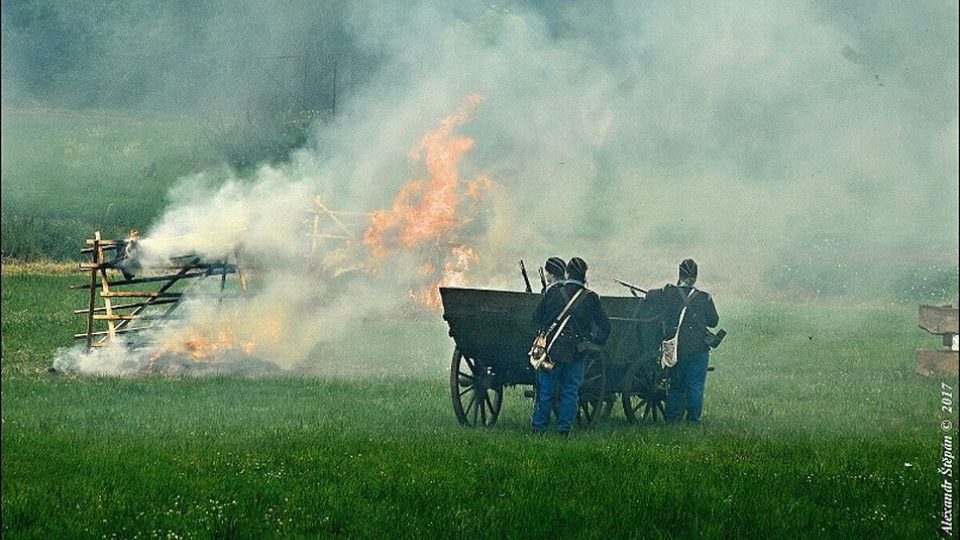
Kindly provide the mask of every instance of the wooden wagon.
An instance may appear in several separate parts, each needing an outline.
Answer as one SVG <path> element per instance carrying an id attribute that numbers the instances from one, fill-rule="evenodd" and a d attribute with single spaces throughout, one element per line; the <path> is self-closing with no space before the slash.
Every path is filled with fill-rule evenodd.
<path id="1" fill-rule="evenodd" d="M 533 293 L 446 287 L 440 289 L 443 306 L 443 315 L 455 344 L 450 370 L 450 388 L 454 411 L 460 423 L 467 426 L 491 426 L 496 423 L 502 407 L 504 387 L 520 385 L 535 386 L 535 373 L 529 364 L 527 354 L 536 331 L 531 317 L 542 295 Z M 609 340 L 600 352 L 592 354 L 586 361 L 584 381 L 580 391 L 578 418 L 581 424 L 589 424 L 599 417 L 610 414 L 617 400 L 621 401 L 626 418 L 633 423 L 643 420 L 654 421 L 663 416 L 666 393 L 665 375 L 659 364 L 659 348 L 662 338 L 658 313 L 644 298 L 601 296 L 601 302 L 611 321 L 612 330 Z"/>

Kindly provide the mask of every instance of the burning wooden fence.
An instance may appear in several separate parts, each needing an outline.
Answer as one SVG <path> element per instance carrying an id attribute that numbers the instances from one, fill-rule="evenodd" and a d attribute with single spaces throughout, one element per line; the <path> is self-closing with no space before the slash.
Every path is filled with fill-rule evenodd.
<path id="1" fill-rule="evenodd" d="M 360 247 L 360 238 L 356 230 L 362 230 L 366 223 L 352 223 L 358 218 L 368 219 L 368 213 L 339 211 L 331 210 L 320 196 L 314 196 L 306 235 L 309 240 L 309 251 L 307 257 L 307 264 L 310 269 L 323 272 L 333 278 L 348 272 L 363 269 L 362 256 L 357 252 Z"/>
<path id="2" fill-rule="evenodd" d="M 92 239 L 87 239 L 81 253 L 91 255 L 92 262 L 79 264 L 82 271 L 90 272 L 89 282 L 70 288 L 89 291 L 87 308 L 74 310 L 74 314 L 86 315 L 86 327 L 84 332 L 74 334 L 74 338 L 85 340 L 86 349 L 108 346 L 118 341 L 118 336 L 130 334 L 153 328 L 162 321 L 171 319 L 189 290 L 205 279 L 219 279 L 219 293 L 214 296 L 222 305 L 228 274 L 236 274 L 243 289 L 247 287 L 234 254 L 232 263 L 227 260 L 207 261 L 196 255 L 184 255 L 170 260 L 170 265 L 138 276 L 140 270 L 136 250 L 138 235 L 135 230 L 125 240 L 107 240 L 97 231 Z"/>
<path id="3" fill-rule="evenodd" d="M 937 306 L 921 305 L 919 309 L 919 327 L 930 333 L 941 336 L 943 346 L 939 349 L 917 349 L 916 372 L 922 376 L 948 375 L 957 376 L 960 359 L 958 348 L 958 306 Z"/>

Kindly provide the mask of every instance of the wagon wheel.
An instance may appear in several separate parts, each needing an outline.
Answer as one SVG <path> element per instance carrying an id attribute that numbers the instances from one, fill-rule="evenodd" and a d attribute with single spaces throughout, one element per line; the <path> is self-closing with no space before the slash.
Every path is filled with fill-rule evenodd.
<path id="1" fill-rule="evenodd" d="M 452 358 L 450 374 L 450 387 L 454 411 L 460 424 L 466 426 L 491 426 L 496 423 L 502 406 L 503 386 L 495 383 L 495 377 L 491 367 L 485 365 L 479 360 L 464 355 L 456 348 Z"/>
<path id="2" fill-rule="evenodd" d="M 638 361 L 629 368 L 624 378 L 622 394 L 622 401 L 625 415 L 630 423 L 636 423 L 641 420 L 654 423 L 665 416 L 665 402 L 668 385 L 665 372 L 654 359 L 653 361 Z"/>
<path id="3" fill-rule="evenodd" d="M 606 397 L 606 363 L 603 354 L 592 354 L 584 360 L 584 377 L 580 389 L 578 404 L 577 422 L 581 425 L 590 425 L 598 418 Z"/>

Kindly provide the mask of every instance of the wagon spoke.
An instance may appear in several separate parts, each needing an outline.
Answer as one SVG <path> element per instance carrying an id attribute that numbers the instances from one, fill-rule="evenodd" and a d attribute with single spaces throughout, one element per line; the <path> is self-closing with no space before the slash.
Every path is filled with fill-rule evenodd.
<path id="1" fill-rule="evenodd" d="M 640 410 L 645 404 L 645 400 L 642 398 L 638 398 L 635 406 L 633 407 L 632 408 L 632 412 L 635 414 L 640 411 Z"/>
<path id="2" fill-rule="evenodd" d="M 476 391 L 471 396 L 469 401 L 465 409 L 468 415 L 474 413 L 474 406 L 476 403 Z M 476 418 L 474 414 L 474 424 Z"/>
<path id="3" fill-rule="evenodd" d="M 480 401 L 478 406 L 480 410 L 480 414 L 481 424 L 485 426 L 487 423 L 487 418 L 485 402 L 487 402 L 486 391 L 483 392 L 484 396 Z"/>
<path id="4" fill-rule="evenodd" d="M 599 411 L 602 406 L 605 394 L 606 372 L 603 357 L 594 356 L 585 364 L 585 372 L 578 399 L 578 414 L 577 419 L 579 423 L 586 425 L 592 424 L 596 419 Z"/>
<path id="5" fill-rule="evenodd" d="M 463 386 L 471 385 L 475 384 L 476 378 L 473 374 L 467 374 L 461 371 L 458 371 L 458 385 Z"/>
<path id="6" fill-rule="evenodd" d="M 483 426 L 487 425 L 490 411 L 486 405 L 486 401 L 482 396 L 478 402 L 478 406 L 480 410 L 481 423 L 479 425 Z"/>
<path id="7" fill-rule="evenodd" d="M 469 401 L 466 406 L 465 409 L 468 411 L 470 411 L 474 405 L 476 401 L 476 393 L 475 389 L 471 389 L 475 391 L 473 391 L 470 396 Z"/>
<path id="8" fill-rule="evenodd" d="M 496 372 L 485 361 L 463 355 L 459 350 L 455 348 L 451 364 L 450 379 L 451 396 L 455 414 L 460 424 L 464 426 L 491 426 L 496 423 L 502 403 L 503 386 L 496 386 Z"/>

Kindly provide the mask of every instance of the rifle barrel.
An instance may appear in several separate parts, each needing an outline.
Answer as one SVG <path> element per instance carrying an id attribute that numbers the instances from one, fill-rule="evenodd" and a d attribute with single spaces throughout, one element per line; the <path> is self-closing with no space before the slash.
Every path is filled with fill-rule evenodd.
<path id="1" fill-rule="evenodd" d="M 632 290 L 646 294 L 648 291 L 642 288 L 627 282 L 621 280 L 614 277 L 615 282 Z"/>
<path id="2" fill-rule="evenodd" d="M 525 285 L 525 292 L 530 293 L 532 292 L 532 288 L 523 260 L 519 260 L 519 265 L 521 272 Z"/>

